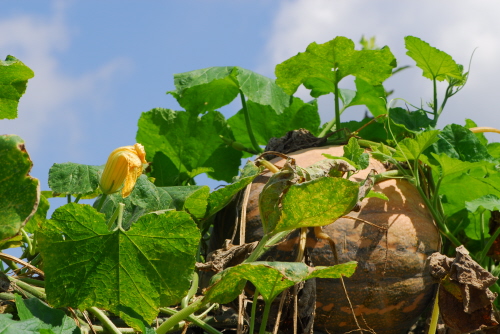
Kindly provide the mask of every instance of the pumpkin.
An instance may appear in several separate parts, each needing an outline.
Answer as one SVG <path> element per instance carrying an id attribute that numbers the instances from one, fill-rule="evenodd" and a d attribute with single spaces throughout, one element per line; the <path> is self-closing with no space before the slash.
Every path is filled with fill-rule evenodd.
<path id="1" fill-rule="evenodd" d="M 427 257 L 440 248 L 440 234 L 431 216 L 415 187 L 403 179 L 389 179 L 376 184 L 372 190 L 386 194 L 390 201 L 377 198 L 364 198 L 360 211 L 348 213 L 352 217 L 357 217 L 387 229 L 379 228 L 354 219 L 342 218 L 324 227 L 323 231 L 334 239 L 340 263 L 355 261 L 359 262 L 354 276 L 343 279 L 355 313 L 362 328 L 372 329 L 379 334 L 405 333 L 416 322 L 423 311 L 432 299 L 435 286 L 429 272 Z M 314 326 L 316 330 L 328 333 L 343 333 L 357 329 L 340 280 L 336 279 L 317 279 L 316 312 Z M 271 174 L 267 173 L 256 178 L 252 186 L 247 207 L 247 221 L 246 242 L 258 241 L 262 236 L 258 204 L 258 196 Z M 313 266 L 327 266 L 334 265 L 333 254 L 328 241 L 316 238 L 312 227 L 308 233 L 306 247 Z M 322 152 L 335 156 L 343 156 L 343 146 L 331 146 L 301 150 L 288 155 L 296 159 L 297 166 L 307 167 L 323 159 Z M 298 245 L 298 233 L 290 235 L 287 240 L 275 246 L 265 257 L 281 261 L 294 261 L 294 252 Z M 374 169 L 378 174 L 387 170 L 382 163 L 370 157 L 370 164 L 368 168 L 354 175 L 351 180 L 359 181 L 366 178 L 370 170 Z M 285 160 L 278 158 L 271 161 L 279 166 L 283 164 Z"/>

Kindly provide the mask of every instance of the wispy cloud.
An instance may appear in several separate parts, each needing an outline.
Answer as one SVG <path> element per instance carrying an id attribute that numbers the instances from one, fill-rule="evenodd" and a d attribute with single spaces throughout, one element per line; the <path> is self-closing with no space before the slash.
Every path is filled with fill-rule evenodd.
<path id="1" fill-rule="evenodd" d="M 469 1 L 439 1 L 425 0 L 416 2 L 372 1 L 351 0 L 347 1 L 315 0 L 282 1 L 281 7 L 275 19 L 273 28 L 269 35 L 267 50 L 260 68 L 261 73 L 272 76 L 275 65 L 296 54 L 305 50 L 306 46 L 313 41 L 323 43 L 337 36 L 346 36 L 357 42 L 361 36 L 376 36 L 378 45 L 389 45 L 401 65 L 414 65 L 413 61 L 405 55 L 404 36 L 411 35 L 419 37 L 436 47 L 450 54 L 458 62 L 467 66 L 473 50 L 478 48 L 474 56 L 470 79 L 464 90 L 451 99 L 441 119 L 441 124 L 453 122 L 462 123 L 466 117 L 474 119 L 477 123 L 500 127 L 500 118 L 493 116 L 500 111 L 496 107 L 496 82 L 500 74 L 500 67 L 496 65 L 500 56 L 500 40 L 498 40 L 500 3 L 492 0 L 475 2 L 473 7 Z M 397 97 L 403 97 L 419 105 L 421 96 L 426 101 L 430 100 L 431 82 L 421 77 L 421 71 L 415 67 L 399 74 L 387 81 L 386 88 L 395 89 Z M 307 92 L 303 91 L 299 94 L 306 98 Z M 326 102 L 329 109 L 332 102 Z"/>
<path id="2" fill-rule="evenodd" d="M 10 54 L 21 60 L 35 72 L 35 77 L 29 81 L 28 88 L 19 105 L 19 117 L 14 120 L 0 120 L 0 133 L 16 134 L 21 136 L 26 142 L 32 156 L 41 150 L 41 145 L 49 140 L 54 129 L 64 133 L 65 142 L 52 143 L 67 153 L 78 151 L 70 149 L 84 137 L 81 128 L 82 118 L 86 116 L 78 111 L 79 103 L 92 101 L 95 105 L 107 103 L 104 87 L 120 69 L 127 68 L 128 63 L 127 59 L 116 59 L 104 64 L 97 64 L 95 69 L 78 75 L 66 74 L 61 64 L 61 60 L 67 50 L 71 47 L 72 31 L 70 26 L 66 20 L 66 3 L 61 1 L 54 1 L 51 16 L 43 16 L 21 14 L 0 20 L 0 58 Z M 70 153 L 65 159 L 72 158 Z"/>

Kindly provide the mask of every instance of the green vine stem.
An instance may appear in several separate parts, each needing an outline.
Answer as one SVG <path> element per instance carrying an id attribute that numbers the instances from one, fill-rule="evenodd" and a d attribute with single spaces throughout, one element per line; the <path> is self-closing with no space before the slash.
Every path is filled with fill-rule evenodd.
<path id="1" fill-rule="evenodd" d="M 45 286 L 45 281 L 40 280 L 31 278 L 29 277 L 19 277 L 19 281 L 20 280 L 31 285 L 44 288 Z"/>
<path id="2" fill-rule="evenodd" d="M 10 281 L 14 283 L 20 288 L 28 292 L 37 298 L 41 299 L 45 301 L 47 300 L 46 293 L 45 295 L 45 290 L 42 288 L 38 288 L 33 286 L 18 279 L 14 278 L 10 276 L 7 276 Z"/>
<path id="3" fill-rule="evenodd" d="M 483 248 L 479 256 L 479 263 L 481 263 L 486 256 L 491 247 L 500 234 L 500 228 L 498 229 L 496 229 L 492 236 L 489 238 L 486 244 Z"/>
<path id="4" fill-rule="evenodd" d="M 120 334 L 122 333 L 116 326 L 102 311 L 95 307 L 91 307 L 86 310 L 96 316 L 99 319 L 103 326 L 105 328 L 111 333 L 116 334 Z"/>
<path id="5" fill-rule="evenodd" d="M 78 203 L 82 196 L 82 194 L 78 194 L 75 199 L 74 202 L 74 203 Z"/>
<path id="6" fill-rule="evenodd" d="M 255 261 L 264 253 L 266 244 L 270 238 L 270 236 L 268 235 L 264 235 L 262 239 L 260 241 L 257 246 L 254 250 L 250 255 L 243 263 L 247 263 Z"/>
<path id="7" fill-rule="evenodd" d="M 115 210 L 111 218 L 109 219 L 107 227 L 109 231 L 111 228 L 115 220 L 118 218 L 120 210 L 123 212 L 123 208 L 122 210 L 120 204 Z"/>
<path id="8" fill-rule="evenodd" d="M 438 119 L 439 116 L 438 111 L 437 91 L 437 81 L 435 77 L 433 80 L 433 106 L 434 118 L 432 124 L 432 126 L 436 126 Z"/>
<path id="9" fill-rule="evenodd" d="M 162 324 L 157 328 L 156 333 L 159 334 L 165 334 L 174 326 L 179 322 L 187 318 L 208 303 L 208 300 L 205 300 L 205 298 L 201 298 L 175 314 L 169 318 Z"/>
<path id="10" fill-rule="evenodd" d="M 254 295 L 252 303 L 251 315 L 250 320 L 250 324 L 249 333 L 253 334 L 254 332 L 255 322 L 256 310 L 258 301 L 259 291 L 257 287 L 254 292 Z"/>
<path id="11" fill-rule="evenodd" d="M 21 232 L 23 237 L 23 241 L 27 243 L 28 247 L 28 254 L 29 256 L 33 256 L 34 255 L 34 251 L 33 246 L 31 239 L 28 235 L 24 228 L 21 228 Z"/>
<path id="12" fill-rule="evenodd" d="M 99 199 L 99 200 L 96 206 L 96 210 L 99 212 L 100 212 L 107 197 L 107 196 L 108 195 L 103 193 Z"/>
<path id="13" fill-rule="evenodd" d="M 186 296 L 182 299 L 181 304 L 181 308 L 184 308 L 188 306 L 189 301 L 196 293 L 198 289 L 199 283 L 199 276 L 196 270 L 193 273 L 191 286 Z"/>
<path id="14" fill-rule="evenodd" d="M 198 317 L 191 315 L 186 318 L 186 320 L 201 328 L 206 332 L 210 333 L 211 334 L 220 334 L 222 333 L 199 318 L 202 316 Z M 180 312 L 169 308 L 159 308 L 160 312 L 171 315 L 175 315 L 176 314 Z M 159 333 L 158 330 L 157 333 Z"/>
<path id="15" fill-rule="evenodd" d="M 438 299 L 440 284 L 439 284 L 437 289 L 433 307 L 431 319 L 429 327 L 428 334 L 432 334 L 436 333 L 438 320 L 439 318 L 439 312 Z"/>
<path id="16" fill-rule="evenodd" d="M 255 138 L 252 128 L 250 120 L 250 117 L 246 102 L 244 95 L 244 94 L 240 89 L 240 95 L 242 104 L 242 108 L 245 118 L 246 125 L 249 137 L 253 147 L 256 152 L 260 153 L 264 152 L 263 151 L 258 144 Z"/>

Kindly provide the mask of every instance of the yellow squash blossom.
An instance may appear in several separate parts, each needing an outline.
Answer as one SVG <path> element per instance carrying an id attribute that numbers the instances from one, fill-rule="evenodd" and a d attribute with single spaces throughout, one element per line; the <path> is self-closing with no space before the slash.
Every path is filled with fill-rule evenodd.
<path id="1" fill-rule="evenodd" d="M 121 191 L 123 198 L 128 197 L 134 188 L 137 178 L 142 174 L 144 165 L 148 165 L 145 159 L 146 154 L 143 146 L 137 143 L 133 146 L 126 146 L 115 149 L 110 155 L 105 166 L 103 173 L 100 180 L 100 188 L 104 194 L 111 194 L 118 191 L 123 184 L 123 187 Z"/>

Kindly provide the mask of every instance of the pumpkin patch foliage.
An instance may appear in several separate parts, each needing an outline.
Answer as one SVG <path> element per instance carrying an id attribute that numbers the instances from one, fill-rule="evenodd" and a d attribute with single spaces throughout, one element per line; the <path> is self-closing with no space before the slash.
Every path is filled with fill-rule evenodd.
<path id="1" fill-rule="evenodd" d="M 162 334 L 196 325 L 207 333 L 221 333 L 224 329 L 210 319 L 218 305 L 248 300 L 248 316 L 237 325 L 246 327 L 250 333 L 269 331 L 268 320 L 280 324 L 277 308 L 280 300 L 296 303 L 300 285 L 333 282 L 344 287 L 337 297 L 352 331 L 372 329 L 384 334 L 383 326 L 369 323 L 369 296 L 364 304 L 351 304 L 349 289 L 362 274 L 375 292 L 395 271 L 395 251 L 417 253 L 415 263 L 407 264 L 408 272 L 419 266 L 418 277 L 427 277 L 430 268 L 414 264 L 428 258 L 423 237 L 406 249 L 388 250 L 396 215 L 401 215 L 407 188 L 419 196 L 414 204 L 432 228 L 444 261 L 450 262 L 458 248 L 488 279 L 488 301 L 481 306 L 491 314 L 500 304 L 491 292 L 500 293 L 497 281 L 500 256 L 500 143 L 488 141 L 483 133 L 500 131 L 479 126 L 469 119 L 437 129 L 437 122 L 447 103 L 466 85 L 469 72 L 446 53 L 410 35 L 404 40 L 407 53 L 434 91 L 430 102 L 419 107 L 397 105 L 383 86 L 386 79 L 402 70 L 388 45 L 381 49 L 363 42 L 360 50 L 350 38 L 339 36 L 323 44 L 311 43 L 305 50 L 276 66 L 276 80 L 237 66 L 212 67 L 174 74 L 175 90 L 167 92 L 176 99 L 182 110 L 155 108 L 140 114 L 135 146 L 118 147 L 102 167 L 59 161 L 48 171 L 50 190 L 41 191 L 37 180 L 28 175 L 32 165 L 23 140 L 15 135 L 0 135 L 0 250 L 21 246 L 23 254 L 19 259 L 0 252 L 0 306 L 9 304 L 0 313 L 0 333 L 87 333 L 94 330 L 118 334 L 123 330 Z M 16 119 L 18 103 L 34 73 L 19 60 L 11 56 L 0 63 L 0 118 Z M 353 229 L 378 231 L 377 240 L 348 240 L 349 231 L 341 244 L 326 232 L 329 225 L 349 221 Z M 461 300 L 468 291 L 455 289 L 451 281 L 460 275 L 452 273 L 421 284 L 441 284 L 440 295 Z M 289 153 L 290 146 L 326 151 L 314 164 L 300 165 L 300 153 Z M 393 317 L 395 306 L 405 310 L 416 309 L 415 301 L 387 299 L 375 305 Z M 317 97 L 333 94 L 334 106 L 328 123 L 321 125 Z M 361 104 L 371 114 L 360 121 L 342 122 L 342 114 Z M 247 213 L 256 218 L 260 235 L 255 244 L 246 243 L 252 236 L 246 236 Z M 385 221 L 373 223 L 363 210 L 375 203 L 386 215 Z M 203 174 L 226 185 L 215 190 L 196 182 L 196 176 Z M 66 197 L 68 203 L 56 209 L 48 218 L 48 198 Z M 476 321 L 467 331 L 499 326 L 493 315 L 487 322 Z M 235 102 L 241 109 L 226 120 L 219 108 Z M 318 319 L 316 331 L 336 332 L 340 330 L 327 322 Z M 320 315 L 337 307 L 312 298 Z M 311 99 L 307 102 L 295 95 L 300 86 L 309 91 Z M 291 254 L 287 260 L 273 260 L 272 255 L 285 251 Z M 406 331 L 419 315 L 399 321 Z M 342 146 L 343 154 L 325 153 L 333 145 Z M 128 148 L 142 148 L 135 155 L 119 154 Z M 455 318 L 442 306 L 443 320 Z M 78 203 L 82 198 L 95 200 L 93 206 Z M 447 84 L 444 92 L 437 91 L 437 81 Z M 351 79 L 356 90 L 341 87 Z M 391 187 L 381 187 L 386 180 L 392 180 Z M 431 301 L 422 297 L 423 309 Z M 384 256 L 383 265 L 373 259 Z M 354 245 L 364 250 L 352 252 Z M 316 259 L 329 259 L 326 265 Z"/>

